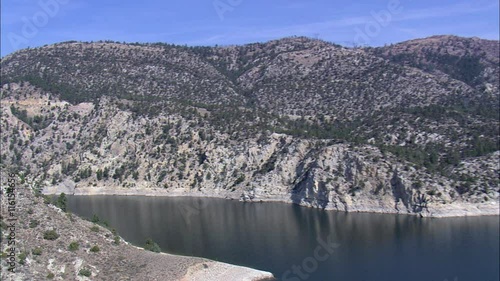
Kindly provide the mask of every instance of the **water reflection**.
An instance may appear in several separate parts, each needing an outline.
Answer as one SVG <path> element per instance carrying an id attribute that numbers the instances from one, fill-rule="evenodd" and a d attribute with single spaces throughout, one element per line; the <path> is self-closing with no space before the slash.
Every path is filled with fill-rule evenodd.
<path id="1" fill-rule="evenodd" d="M 90 218 L 94 213 L 106 220 L 128 241 L 140 245 L 149 237 L 156 241 L 165 252 L 198 256 L 252 267 L 273 272 L 278 278 L 293 266 L 302 264 L 305 258 L 312 256 L 319 239 L 327 240 L 330 235 L 340 245 L 327 261 L 322 262 L 316 271 L 311 273 L 308 280 L 432 280 L 440 281 L 457 277 L 459 281 L 471 280 L 498 280 L 499 248 L 499 228 L 498 217 L 479 217 L 444 219 L 424 219 L 410 216 L 374 214 L 355 214 L 308 209 L 294 205 L 271 203 L 252 204 L 220 199 L 97 196 L 93 197 L 68 197 L 69 209 L 77 214 Z"/>

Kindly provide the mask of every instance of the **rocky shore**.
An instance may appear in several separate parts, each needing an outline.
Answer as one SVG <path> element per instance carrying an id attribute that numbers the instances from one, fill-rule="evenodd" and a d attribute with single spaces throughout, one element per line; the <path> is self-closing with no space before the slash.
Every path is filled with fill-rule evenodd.
<path id="1" fill-rule="evenodd" d="M 130 188 L 108 187 L 90 187 L 68 188 L 54 186 L 43 189 L 43 193 L 49 195 L 57 195 L 63 192 L 77 196 L 94 195 L 140 196 L 177 197 L 224 198 L 222 199 L 237 200 L 248 202 L 279 202 L 292 204 L 296 204 L 307 207 L 320 207 L 313 202 L 306 200 L 294 201 L 291 195 L 257 196 L 249 198 L 242 194 L 227 191 L 210 193 L 180 189 L 168 192 L 160 188 Z M 455 217 L 500 215 L 500 204 L 496 201 L 491 201 L 482 203 L 456 202 L 452 204 L 427 204 L 427 208 L 418 213 L 407 212 L 403 209 L 399 210 L 395 207 L 395 203 L 386 201 L 374 200 L 366 200 L 361 204 L 347 204 L 347 210 L 344 205 L 340 206 L 331 202 L 320 208 L 327 210 L 353 212 L 376 213 L 399 214 L 417 215 L 423 217 L 431 217 L 438 218 Z"/>
<path id="2" fill-rule="evenodd" d="M 2 280 L 113 280 L 142 280 L 146 281 L 159 280 L 173 281 L 180 280 L 184 281 L 205 280 L 246 280 L 250 281 L 265 280 L 274 280 L 271 273 L 256 270 L 195 257 L 180 256 L 163 253 L 154 253 L 134 246 L 121 239 L 113 230 L 65 212 L 51 204 L 46 203 L 43 196 L 35 196 L 30 188 L 22 186 L 15 189 L 16 199 L 16 205 L 15 214 L 17 218 L 15 232 L 16 249 L 15 254 L 15 274 L 9 271 L 9 256 L 8 233 L 7 228 L 9 215 L 7 196 L 2 196 L 2 228 L 4 235 L 2 243 Z M 50 238 L 47 233 L 52 230 L 56 234 Z M 2 195 L 6 195 L 6 189 L 2 188 Z"/>

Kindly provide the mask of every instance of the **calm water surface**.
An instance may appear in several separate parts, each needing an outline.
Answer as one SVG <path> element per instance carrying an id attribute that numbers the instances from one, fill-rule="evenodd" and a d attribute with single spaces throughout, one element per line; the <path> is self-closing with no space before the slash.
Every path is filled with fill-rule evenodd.
<path id="1" fill-rule="evenodd" d="M 221 199 L 100 196 L 68 196 L 69 211 L 90 219 L 94 213 L 110 223 L 124 239 L 140 246 L 150 237 L 159 244 L 163 251 L 176 254 L 198 256 L 272 272 L 280 280 L 297 281 L 301 280 L 320 281 L 332 280 L 381 281 L 400 280 L 459 281 L 499 281 L 499 217 L 481 217 L 438 219 L 422 219 L 417 217 L 379 214 L 351 214 L 313 209 L 279 203 L 245 203 Z"/>

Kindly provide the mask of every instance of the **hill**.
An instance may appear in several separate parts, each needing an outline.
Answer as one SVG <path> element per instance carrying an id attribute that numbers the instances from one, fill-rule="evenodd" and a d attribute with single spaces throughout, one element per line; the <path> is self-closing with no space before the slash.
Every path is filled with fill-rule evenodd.
<path id="1" fill-rule="evenodd" d="M 494 55 L 500 42 L 477 39 L 439 36 L 406 42 L 381 48 L 352 49 L 322 41 L 301 37 L 286 38 L 265 43 L 222 47 L 189 47 L 164 44 L 129 44 L 113 42 L 69 42 L 19 51 L 2 59 L 2 131 L 6 133 L 3 137 L 2 165 L 29 175 L 49 192 L 92 193 L 125 193 L 184 194 L 238 198 L 245 200 L 281 200 L 309 206 L 350 211 L 368 211 L 406 213 L 434 216 L 498 213 L 499 100 L 498 85 L 498 56 Z"/>

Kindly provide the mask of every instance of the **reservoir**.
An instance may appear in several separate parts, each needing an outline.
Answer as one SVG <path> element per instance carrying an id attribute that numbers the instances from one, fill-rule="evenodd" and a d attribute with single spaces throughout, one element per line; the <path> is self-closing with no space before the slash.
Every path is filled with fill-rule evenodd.
<path id="1" fill-rule="evenodd" d="M 141 247 L 147 238 L 152 238 L 164 252 L 175 254 L 201 257 L 271 272 L 280 280 L 341 281 L 347 280 L 366 281 L 495 281 L 499 280 L 499 216 L 452 218 L 441 219 L 387 214 L 347 213 L 312 209 L 284 203 L 245 203 L 223 199 L 178 197 L 99 196 L 68 196 L 68 210 L 85 218 L 90 218 L 95 214 L 110 224 L 125 240 Z"/>

